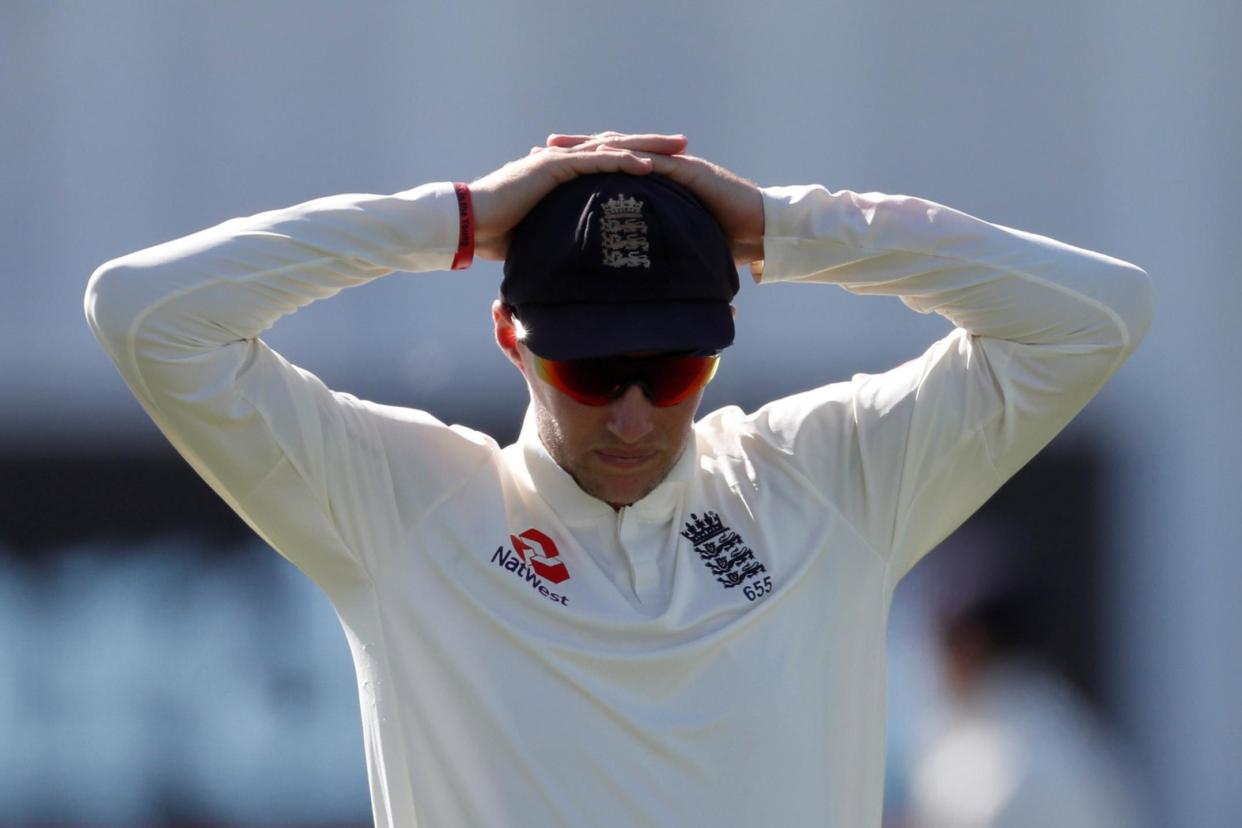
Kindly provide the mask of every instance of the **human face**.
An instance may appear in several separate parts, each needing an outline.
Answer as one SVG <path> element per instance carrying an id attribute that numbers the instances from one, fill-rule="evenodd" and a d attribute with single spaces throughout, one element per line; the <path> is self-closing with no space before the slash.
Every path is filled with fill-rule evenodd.
<path id="1" fill-rule="evenodd" d="M 602 406 L 591 406 L 578 402 L 541 379 L 535 371 L 533 354 L 523 346 L 519 346 L 523 371 L 527 379 L 541 442 L 558 465 L 568 473 L 584 491 L 618 509 L 636 502 L 657 487 L 680 457 L 690 437 L 692 421 L 702 397 L 702 389 L 676 405 L 661 408 L 652 404 L 637 385 L 628 386 L 617 398 Z"/>

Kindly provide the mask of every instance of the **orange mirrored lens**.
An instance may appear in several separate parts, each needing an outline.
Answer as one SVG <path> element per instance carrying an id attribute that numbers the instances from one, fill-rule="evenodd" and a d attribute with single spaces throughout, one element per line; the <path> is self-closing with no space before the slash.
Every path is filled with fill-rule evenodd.
<path id="1" fill-rule="evenodd" d="M 539 377 L 580 403 L 595 406 L 604 405 L 619 396 L 631 385 L 637 384 L 655 406 L 668 407 L 680 403 L 708 384 L 714 376 L 718 365 L 718 355 L 667 355 L 647 357 L 611 357 L 592 359 L 558 361 L 535 357 L 536 370 Z"/>

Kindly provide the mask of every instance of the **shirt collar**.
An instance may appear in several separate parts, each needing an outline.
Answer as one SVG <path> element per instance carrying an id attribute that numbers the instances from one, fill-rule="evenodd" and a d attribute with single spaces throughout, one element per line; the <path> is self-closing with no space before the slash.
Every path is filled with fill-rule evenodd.
<path id="1" fill-rule="evenodd" d="M 584 492 L 569 474 L 556 463 L 540 440 L 533 407 L 528 407 L 518 441 L 525 466 L 535 488 L 543 500 L 567 523 L 594 523 L 615 518 L 622 513 L 629 513 L 653 522 L 667 521 L 673 516 L 685 492 L 697 463 L 697 447 L 693 430 L 680 457 L 663 481 L 644 498 L 618 512 L 606 503 Z"/>

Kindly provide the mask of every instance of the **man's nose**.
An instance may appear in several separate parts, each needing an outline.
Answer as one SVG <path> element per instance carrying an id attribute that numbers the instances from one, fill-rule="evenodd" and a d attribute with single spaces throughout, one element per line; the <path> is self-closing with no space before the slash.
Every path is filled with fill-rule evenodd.
<path id="1" fill-rule="evenodd" d="M 653 430 L 655 423 L 655 408 L 636 383 L 627 387 L 621 396 L 609 403 L 608 429 L 612 434 L 625 443 L 636 443 L 645 437 Z"/>

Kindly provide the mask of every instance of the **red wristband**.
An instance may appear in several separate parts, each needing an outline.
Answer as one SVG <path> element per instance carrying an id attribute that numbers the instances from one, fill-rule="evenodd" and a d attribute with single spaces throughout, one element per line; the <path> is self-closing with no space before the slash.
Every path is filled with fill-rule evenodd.
<path id="1" fill-rule="evenodd" d="M 460 270 L 469 268 L 473 262 L 475 244 L 474 231 L 474 221 L 472 201 L 470 190 L 466 184 L 458 182 L 453 184 L 458 203 L 459 221 L 459 242 L 451 266 L 451 270 Z"/>

